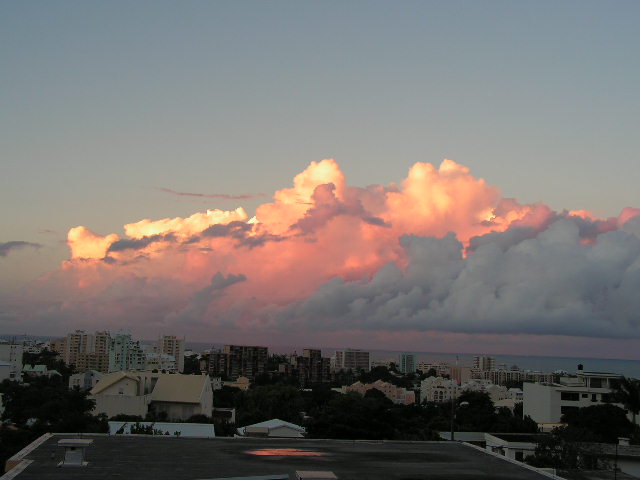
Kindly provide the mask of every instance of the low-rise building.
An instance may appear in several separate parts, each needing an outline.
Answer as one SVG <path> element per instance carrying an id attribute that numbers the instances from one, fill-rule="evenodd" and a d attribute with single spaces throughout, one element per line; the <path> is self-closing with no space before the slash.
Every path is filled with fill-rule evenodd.
<path id="1" fill-rule="evenodd" d="M 83 391 L 90 390 L 95 387 L 98 382 L 104 374 L 95 370 L 87 371 L 71 375 L 69 378 L 69 388 L 71 389 L 76 387 Z"/>
<path id="2" fill-rule="evenodd" d="M 359 381 L 351 385 L 342 387 L 342 393 L 357 392 L 364 396 L 368 390 L 376 389 L 383 393 L 386 397 L 394 403 L 407 405 L 415 403 L 415 392 L 403 388 L 380 380 L 378 380 L 372 383 L 366 384 Z"/>
<path id="3" fill-rule="evenodd" d="M 306 433 L 305 428 L 295 424 L 278 419 L 270 420 L 243 427 L 237 429 L 238 435 L 242 436 L 257 437 L 300 438 L 305 437 Z"/>
<path id="4" fill-rule="evenodd" d="M 168 420 L 177 421 L 199 414 L 211 416 L 213 405 L 213 393 L 210 380 L 207 375 L 192 375 L 168 374 L 145 372 L 131 372 L 125 371 L 105 375 L 90 392 L 91 397 L 96 403 L 94 414 L 105 413 L 110 417 L 120 414 L 145 416 L 152 410 L 156 415 L 165 414 Z"/>
<path id="5" fill-rule="evenodd" d="M 453 398 L 457 398 L 460 393 L 460 387 L 455 380 L 446 379 L 438 376 L 439 377 L 429 377 L 423 380 L 420 387 L 421 401 L 424 402 L 449 402 Z"/>
<path id="6" fill-rule="evenodd" d="M 523 407 L 524 415 L 528 415 L 539 424 L 554 424 L 560 422 L 562 415 L 571 411 L 584 407 L 610 402 L 612 398 L 612 390 L 621 377 L 618 373 L 586 372 L 579 367 L 576 377 L 561 377 L 557 382 L 549 383 L 523 383 Z"/>
<path id="7" fill-rule="evenodd" d="M 25 364 L 22 371 L 24 380 L 24 376 L 41 377 L 45 377 L 50 378 L 54 376 L 60 376 L 61 374 L 56 370 L 49 370 L 46 365 L 38 364 L 40 365 L 35 365 Z"/>

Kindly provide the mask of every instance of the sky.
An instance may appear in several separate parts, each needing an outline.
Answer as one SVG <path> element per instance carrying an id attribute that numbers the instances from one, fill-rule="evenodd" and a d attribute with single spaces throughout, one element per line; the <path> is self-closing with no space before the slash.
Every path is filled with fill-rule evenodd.
<path id="1" fill-rule="evenodd" d="M 143 1 L 129 2 L 31 1 L 0 3 L 0 333 L 60 335 L 77 328 L 89 330 L 128 328 L 143 339 L 176 332 L 192 340 L 455 352 L 592 356 L 639 359 L 640 305 L 635 293 L 640 286 L 639 165 L 640 71 L 637 2 L 545 1 L 353 2 Z"/>

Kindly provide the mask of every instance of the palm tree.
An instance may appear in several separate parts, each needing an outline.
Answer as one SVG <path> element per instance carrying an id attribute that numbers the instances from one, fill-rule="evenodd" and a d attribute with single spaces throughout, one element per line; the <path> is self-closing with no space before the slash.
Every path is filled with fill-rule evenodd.
<path id="1" fill-rule="evenodd" d="M 634 427 L 636 424 L 636 416 L 640 411 L 640 380 L 628 378 L 623 376 L 614 387 L 613 392 L 614 400 L 624 405 L 624 407 L 632 413 Z"/>

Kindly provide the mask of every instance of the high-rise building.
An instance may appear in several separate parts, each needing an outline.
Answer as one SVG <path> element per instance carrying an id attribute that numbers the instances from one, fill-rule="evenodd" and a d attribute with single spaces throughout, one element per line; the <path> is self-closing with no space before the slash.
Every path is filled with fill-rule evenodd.
<path id="1" fill-rule="evenodd" d="M 361 370 L 370 371 L 370 352 L 357 349 L 345 349 L 343 350 L 336 350 L 334 358 L 334 368 L 336 371 L 347 370 L 357 371 Z"/>
<path id="2" fill-rule="evenodd" d="M 224 345 L 223 353 L 229 354 L 228 365 L 228 376 L 235 379 L 241 376 L 244 376 L 252 380 L 256 377 L 266 372 L 266 368 L 268 355 L 268 348 L 259 346 L 248 346 Z"/>
<path id="3" fill-rule="evenodd" d="M 473 360 L 473 369 L 477 370 L 481 370 L 488 371 L 495 370 L 495 357 L 487 356 L 475 356 Z"/>
<path id="4" fill-rule="evenodd" d="M 310 385 L 322 383 L 327 383 L 331 381 L 330 370 L 330 359 L 322 357 L 321 350 L 315 349 L 303 349 L 303 355 L 292 358 L 297 373 L 300 386 L 304 387 Z"/>
<path id="5" fill-rule="evenodd" d="M 180 339 L 173 335 L 165 335 L 158 339 L 157 349 L 157 353 L 161 353 L 173 356 L 179 373 L 183 373 L 184 369 L 184 363 L 185 341 L 184 339 Z"/>
<path id="6" fill-rule="evenodd" d="M 414 373 L 416 370 L 416 362 L 415 355 L 410 353 L 403 353 L 399 355 L 399 360 L 398 365 L 400 372 L 407 374 L 410 373 Z"/>
<path id="7" fill-rule="evenodd" d="M 228 379 L 236 379 L 242 376 L 246 377 L 252 380 L 256 377 L 266 372 L 267 365 L 268 351 L 267 347 L 251 346 L 225 345 L 222 351 L 211 351 L 204 354 L 201 360 L 201 370 L 206 370 L 210 376 L 215 377 L 219 376 Z"/>
<path id="8" fill-rule="evenodd" d="M 108 369 L 109 373 L 121 371 L 142 370 L 145 364 L 145 355 L 139 341 L 133 341 L 131 333 L 121 330 L 111 339 L 108 353 L 109 363 Z"/>
<path id="9" fill-rule="evenodd" d="M 61 351 L 63 361 L 68 365 L 74 365 L 78 372 L 82 372 L 90 370 L 95 370 L 101 372 L 107 372 L 109 365 L 109 356 L 108 352 L 111 338 L 109 332 L 105 331 L 98 331 L 93 334 L 89 334 L 82 330 L 76 330 L 75 332 L 67 334 L 66 338 L 56 341 L 51 342 L 51 347 L 57 351 Z"/>
<path id="10" fill-rule="evenodd" d="M 4 362 L 9 364 L 8 369 L 9 370 L 8 377 L 10 379 L 20 381 L 23 367 L 22 359 L 23 357 L 23 344 L 11 343 L 3 340 L 0 344 L 0 362 Z"/>

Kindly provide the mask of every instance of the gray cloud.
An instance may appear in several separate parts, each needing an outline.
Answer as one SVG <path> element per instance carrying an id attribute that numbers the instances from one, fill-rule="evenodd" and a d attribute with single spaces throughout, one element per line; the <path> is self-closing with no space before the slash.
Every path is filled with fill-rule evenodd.
<path id="1" fill-rule="evenodd" d="M 224 194 L 220 193 L 208 194 L 197 193 L 181 192 L 175 191 L 167 188 L 161 187 L 157 187 L 157 189 L 163 192 L 178 196 L 183 196 L 203 198 L 221 199 L 232 200 L 244 200 L 265 197 L 266 195 L 261 193 L 255 194 Z"/>
<path id="2" fill-rule="evenodd" d="M 186 306 L 180 310 L 167 315 L 165 319 L 168 324 L 178 323 L 181 325 L 187 325 L 200 326 L 205 325 L 204 317 L 211 302 L 222 296 L 227 288 L 237 283 L 246 281 L 246 276 L 242 274 L 235 275 L 231 274 L 225 276 L 219 272 L 213 276 L 209 285 L 202 289 L 195 292 L 189 299 Z"/>
<path id="3" fill-rule="evenodd" d="M 6 257 L 11 251 L 27 247 L 35 248 L 37 249 L 42 247 L 42 245 L 38 243 L 29 242 L 25 241 L 8 241 L 10 242 L 0 243 L 0 257 Z"/>
<path id="4" fill-rule="evenodd" d="M 400 241 L 409 259 L 409 266 L 403 271 L 391 263 L 383 268 L 369 281 L 353 282 L 335 279 L 322 285 L 314 296 L 285 310 L 281 315 L 281 321 L 301 319 L 314 329 L 336 330 L 348 325 L 353 329 L 441 331 L 475 333 L 525 333 L 617 338 L 640 338 L 640 228 L 640 218 L 629 221 L 622 230 L 600 233 L 595 244 L 585 244 L 581 235 L 586 229 L 581 218 L 570 217 L 559 219 L 537 235 L 530 230 L 520 228 L 478 237 L 466 259 L 462 254 L 463 247 L 453 234 L 440 238 L 405 235 Z"/>
<path id="5" fill-rule="evenodd" d="M 143 237 L 139 239 L 123 239 L 116 241 L 109 246 L 109 252 L 115 252 L 127 250 L 140 250 L 152 243 L 163 241 L 166 242 L 175 242 L 175 236 L 170 233 L 165 235 L 159 234 Z"/>

